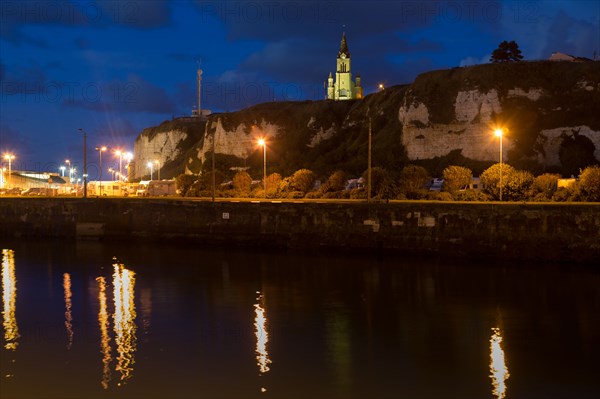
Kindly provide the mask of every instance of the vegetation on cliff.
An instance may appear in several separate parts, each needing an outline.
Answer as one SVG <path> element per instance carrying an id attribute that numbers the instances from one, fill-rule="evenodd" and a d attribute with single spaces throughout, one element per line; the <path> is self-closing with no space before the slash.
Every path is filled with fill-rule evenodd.
<path id="1" fill-rule="evenodd" d="M 538 163 L 536 155 L 544 152 L 539 135 L 542 130 L 570 127 L 587 126 L 596 131 L 600 130 L 600 119 L 596 116 L 600 105 L 600 62 L 577 63 L 541 61 L 490 64 L 428 72 L 418 76 L 413 84 L 406 86 L 394 86 L 368 96 L 364 100 L 338 101 L 271 102 L 257 105 L 235 112 L 210 115 L 207 126 L 192 119 L 169 121 L 143 132 L 150 138 L 159 132 L 182 130 L 188 132 L 188 138 L 178 146 L 185 151 L 178 161 L 164 167 L 172 171 L 162 176 L 176 175 L 187 169 L 198 175 L 211 169 L 212 153 L 204 154 L 205 164 L 201 164 L 197 156 L 203 147 L 205 135 L 210 136 L 218 119 L 226 133 L 238 130 L 240 125 L 247 134 L 253 134 L 253 127 L 266 123 L 278 126 L 278 135 L 269 140 L 267 154 L 267 172 L 289 176 L 302 168 L 311 169 L 322 182 L 337 169 L 357 178 L 367 168 L 369 125 L 372 133 L 372 166 L 384 169 L 397 178 L 402 168 L 410 164 L 422 166 L 433 176 L 440 176 L 448 165 L 467 166 L 476 176 L 492 165 L 493 161 L 474 160 L 463 156 L 460 149 L 449 151 L 446 155 L 428 159 L 409 159 L 401 141 L 403 127 L 398 116 L 399 108 L 406 104 L 423 104 L 428 108 L 429 124 L 456 124 L 455 105 L 457 94 L 462 91 L 476 90 L 485 94 L 495 89 L 503 111 L 492 115 L 495 121 L 506 128 L 512 145 L 505 162 L 516 168 L 538 174 L 546 172 L 569 175 L 597 162 L 593 156 L 595 149 L 594 144 L 576 131 L 564 133 L 561 155 L 562 167 L 549 169 Z M 215 163 L 224 180 L 231 180 L 236 171 L 230 168 L 247 167 L 252 176 L 262 176 L 263 150 L 258 147 L 245 159 L 228 154 L 216 154 Z"/>

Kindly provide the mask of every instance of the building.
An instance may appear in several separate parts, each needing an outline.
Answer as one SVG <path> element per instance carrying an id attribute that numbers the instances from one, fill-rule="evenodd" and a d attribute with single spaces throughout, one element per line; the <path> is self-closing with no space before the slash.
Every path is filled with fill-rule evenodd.
<path id="1" fill-rule="evenodd" d="M 584 57 L 580 57 L 562 53 L 560 52 L 553 52 L 549 58 L 550 61 L 559 61 L 580 62 L 589 62 L 593 60 Z"/>
<path id="2" fill-rule="evenodd" d="M 336 73 L 335 78 L 335 83 L 331 72 L 329 75 L 327 82 L 327 99 L 338 100 L 363 99 L 363 90 L 361 83 L 360 77 L 358 74 L 354 83 L 352 79 L 350 51 L 349 52 L 345 33 L 343 33 L 341 42 L 340 51 L 338 52 Z"/>

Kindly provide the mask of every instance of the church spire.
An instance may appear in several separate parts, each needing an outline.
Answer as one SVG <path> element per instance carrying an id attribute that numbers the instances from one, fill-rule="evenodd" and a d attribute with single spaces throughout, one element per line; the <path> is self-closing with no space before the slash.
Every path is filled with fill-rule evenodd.
<path id="1" fill-rule="evenodd" d="M 348 59 L 350 56 L 350 51 L 349 53 L 346 37 L 345 33 L 344 31 L 342 38 L 340 48 L 340 50 L 338 54 L 338 58 L 341 57 L 342 54 L 345 54 Z"/>

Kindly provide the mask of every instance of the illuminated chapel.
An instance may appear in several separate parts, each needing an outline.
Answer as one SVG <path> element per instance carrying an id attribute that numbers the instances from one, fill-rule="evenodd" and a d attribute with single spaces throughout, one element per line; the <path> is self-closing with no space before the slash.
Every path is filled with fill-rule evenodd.
<path id="1" fill-rule="evenodd" d="M 362 99 L 363 97 L 363 89 L 361 85 L 360 75 L 357 75 L 356 82 L 353 82 L 351 72 L 351 61 L 346 38 L 345 32 L 343 32 L 340 48 L 337 59 L 337 67 L 335 77 L 335 83 L 331 71 L 327 81 L 327 99 L 339 100 Z"/>

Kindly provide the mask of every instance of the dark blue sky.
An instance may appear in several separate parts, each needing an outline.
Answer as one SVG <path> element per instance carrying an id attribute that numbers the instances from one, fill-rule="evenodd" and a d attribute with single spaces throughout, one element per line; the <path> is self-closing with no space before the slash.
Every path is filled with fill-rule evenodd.
<path id="1" fill-rule="evenodd" d="M 397 0 L 367 1 L 302 1 L 102 0 L 0 0 L 0 153 L 10 151 L 16 155 L 15 168 L 32 170 L 54 170 L 68 158 L 81 166 L 82 138 L 76 129 L 85 128 L 91 149 L 99 144 L 133 150 L 133 141 L 143 128 L 155 125 L 174 116 L 188 115 L 195 104 L 195 77 L 198 61 L 204 71 L 203 107 L 217 111 L 231 111 L 265 101 L 319 99 L 324 97 L 323 82 L 334 67 L 342 32 L 346 30 L 354 75 L 360 73 L 366 94 L 375 91 L 379 82 L 389 85 L 409 83 L 421 72 L 458 66 L 487 63 L 491 53 L 502 40 L 516 40 L 527 60 L 546 59 L 555 51 L 591 58 L 600 50 L 600 2 L 589 0 L 504 1 L 500 0 L 404 1 Z M 98 156 L 91 151 L 91 163 Z"/>

